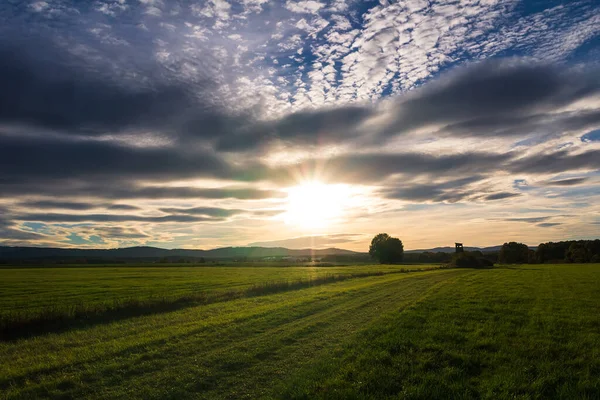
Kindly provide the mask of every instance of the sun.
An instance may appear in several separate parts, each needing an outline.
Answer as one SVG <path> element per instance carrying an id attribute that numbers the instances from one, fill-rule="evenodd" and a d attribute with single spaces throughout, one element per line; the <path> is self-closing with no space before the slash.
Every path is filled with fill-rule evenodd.
<path id="1" fill-rule="evenodd" d="M 326 184 L 316 181 L 309 181 L 287 189 L 288 195 L 285 216 L 285 223 L 307 229 L 313 229 L 326 227 L 330 225 L 338 218 L 343 215 L 344 210 L 348 197 L 349 191 L 347 185 L 338 185 Z"/>

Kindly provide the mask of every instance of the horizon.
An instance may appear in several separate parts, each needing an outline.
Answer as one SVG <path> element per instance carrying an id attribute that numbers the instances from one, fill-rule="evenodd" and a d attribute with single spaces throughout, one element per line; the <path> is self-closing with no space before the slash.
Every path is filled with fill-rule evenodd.
<path id="1" fill-rule="evenodd" d="M 118 248 L 146 246 L 170 249 L 211 249 L 229 247 L 337 248 L 365 252 L 373 236 L 383 231 L 402 240 L 405 249 L 429 249 L 460 241 L 468 247 L 496 247 L 506 242 L 538 243 L 600 237 L 600 8 L 594 0 L 543 2 L 519 0 L 409 2 L 336 0 L 273 1 L 269 0 L 144 1 L 102 0 L 92 2 L 33 0 L 0 5 L 0 88 L 0 246 L 83 248 Z"/>
<path id="2" fill-rule="evenodd" d="M 231 246 L 226 246 L 206 248 L 193 248 L 177 247 L 173 248 L 141 245 L 130 246 L 126 247 L 60 247 L 44 246 L 8 246 L 0 245 L 0 247 L 21 247 L 44 248 L 54 248 L 78 250 L 116 250 L 130 248 L 142 248 L 146 247 L 151 248 L 155 248 L 165 250 L 189 250 L 208 251 L 229 248 L 280 248 L 288 250 L 323 250 L 332 249 L 368 253 L 368 248 L 365 250 L 354 250 L 342 247 L 335 246 L 333 247 L 296 247 L 274 246 L 258 246 L 254 244 L 247 244 L 249 245 Z M 427 248 L 408 249 L 405 246 L 404 251 L 417 251 L 421 250 L 425 251 L 440 248 L 454 248 L 454 246 L 448 245 L 447 246 L 440 245 Z M 503 243 L 502 244 L 490 245 L 465 245 L 464 248 L 476 248 L 480 249 L 494 247 L 501 247 Z M 525 243 L 529 248 L 536 247 L 540 244 L 529 244 Z M 569 239 L 574 241 L 587 239 Z"/>

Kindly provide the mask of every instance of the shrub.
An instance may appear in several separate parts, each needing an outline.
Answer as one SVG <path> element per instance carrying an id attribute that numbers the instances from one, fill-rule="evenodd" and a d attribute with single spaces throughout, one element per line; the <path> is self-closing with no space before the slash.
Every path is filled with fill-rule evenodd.
<path id="1" fill-rule="evenodd" d="M 472 253 L 468 252 L 461 253 L 456 253 L 453 257 L 451 264 L 453 266 L 463 268 L 488 268 L 494 266 L 493 262 L 487 259 Z"/>
<path id="2" fill-rule="evenodd" d="M 512 242 L 504 243 L 500 250 L 499 255 L 499 261 L 502 263 L 514 264 L 527 263 L 529 259 L 529 251 L 528 246 L 522 243 Z"/>

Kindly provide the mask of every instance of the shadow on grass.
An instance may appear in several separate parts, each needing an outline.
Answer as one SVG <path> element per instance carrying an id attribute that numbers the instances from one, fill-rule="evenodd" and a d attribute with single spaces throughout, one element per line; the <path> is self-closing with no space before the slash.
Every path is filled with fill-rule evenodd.
<path id="1" fill-rule="evenodd" d="M 536 268 L 529 265 L 529 268 L 524 268 L 525 265 L 528 265 L 526 264 L 511 264 L 509 265 L 505 264 L 501 264 L 503 265 L 498 265 L 493 268 L 500 269 L 516 270 L 521 271 L 535 271 L 540 270 L 540 268 Z"/>
<path id="2" fill-rule="evenodd" d="M 421 272 L 429 270 L 440 269 L 444 267 L 435 268 L 405 269 L 384 273 L 380 271 L 351 274 L 327 274 L 316 278 L 267 282 L 256 284 L 244 289 L 213 293 L 205 292 L 172 298 L 163 297 L 157 298 L 117 300 L 110 303 L 90 304 L 81 304 L 68 307 L 49 307 L 35 314 L 23 312 L 16 312 L 0 316 L 0 341 L 13 341 L 49 333 L 58 333 L 131 318 L 174 311 L 189 307 L 227 301 L 236 299 L 267 295 L 282 292 L 290 291 L 353 279 L 397 273 Z"/>

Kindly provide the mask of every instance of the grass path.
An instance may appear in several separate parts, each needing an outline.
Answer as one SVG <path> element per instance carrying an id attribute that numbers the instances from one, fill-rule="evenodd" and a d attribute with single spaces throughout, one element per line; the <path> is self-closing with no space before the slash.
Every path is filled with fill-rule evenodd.
<path id="1" fill-rule="evenodd" d="M 262 284 L 266 282 L 291 281 L 299 279 L 314 279 L 327 275 L 338 275 L 379 272 L 384 273 L 393 272 L 403 269 L 417 269 L 435 267 L 439 265 L 367 265 L 322 267 L 300 266 L 241 266 L 162 266 L 158 263 L 144 266 L 116 266 L 96 267 L 75 266 L 65 267 L 25 268 L 1 266 L 0 271 L 0 315 L 10 312 L 35 313 L 43 310 L 50 306 L 58 309 L 75 307 L 81 305 L 100 305 L 125 299 L 174 298 L 202 293 L 217 293 L 248 288 L 255 284 Z"/>
<path id="2" fill-rule="evenodd" d="M 317 359 L 333 357 L 354 334 L 385 313 L 404 307 L 418 299 L 433 285 L 470 272 L 452 270 L 409 274 L 398 274 L 358 279 L 286 293 L 196 307 L 166 314 L 136 318 L 96 327 L 20 341 L 12 344 L 0 343 L 0 358 L 3 362 L 0 368 L 0 386 L 9 398 L 53 396 L 104 398 L 252 398 L 267 396 L 293 373 Z"/>
<path id="3" fill-rule="evenodd" d="M 0 397 L 10 399 L 51 398 L 134 399 L 382 399 L 392 398 L 415 399 L 599 399 L 600 391 L 600 265 L 551 265 L 495 268 L 488 270 L 455 269 L 364 277 L 314 287 L 187 308 L 171 312 L 138 317 L 0 344 Z"/>
<path id="4" fill-rule="evenodd" d="M 591 265 L 538 266 L 480 271 L 465 275 L 455 285 L 443 285 L 424 300 L 400 313 L 387 315 L 359 333 L 344 349 L 343 356 L 334 362 L 319 362 L 291 379 L 279 393 L 282 398 L 309 399 L 371 399 L 375 398 L 438 399 L 550 399 L 600 399 L 600 265 Z"/>

